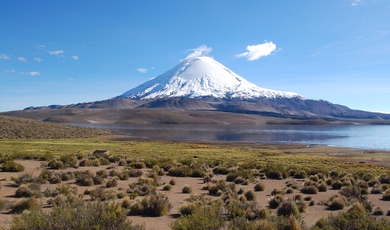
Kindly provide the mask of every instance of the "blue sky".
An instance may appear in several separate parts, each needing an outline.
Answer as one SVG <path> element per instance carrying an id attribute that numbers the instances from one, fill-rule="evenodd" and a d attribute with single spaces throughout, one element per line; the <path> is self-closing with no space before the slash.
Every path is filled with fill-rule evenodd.
<path id="1" fill-rule="evenodd" d="M 66 104 L 102 100 L 114 97 L 174 67 L 181 59 L 202 48 L 212 57 L 249 81 L 261 87 L 277 90 L 296 92 L 309 99 L 321 99 L 360 110 L 390 112 L 390 0 L 364 0 L 272 1 L 258 0 L 236 1 L 231 0 L 163 1 L 131 0 L 97 1 L 28 1 L 0 1 L 0 111 L 18 110 L 26 107 L 56 104 Z"/>

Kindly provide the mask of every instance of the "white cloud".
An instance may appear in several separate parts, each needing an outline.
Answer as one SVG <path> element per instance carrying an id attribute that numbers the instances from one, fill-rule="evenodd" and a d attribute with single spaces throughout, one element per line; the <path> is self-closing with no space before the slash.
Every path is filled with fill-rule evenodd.
<path id="1" fill-rule="evenodd" d="M 37 45 L 36 48 L 37 49 L 41 50 L 45 49 L 45 45 Z"/>
<path id="2" fill-rule="evenodd" d="M 9 56 L 4 54 L 0 54 L 0 59 L 10 60 L 9 59 L 11 58 Z"/>
<path id="3" fill-rule="evenodd" d="M 27 59 L 24 57 L 18 57 L 18 60 L 22 62 L 27 62 Z"/>
<path id="4" fill-rule="evenodd" d="M 64 51 L 62 50 L 57 50 L 55 51 L 49 51 L 47 52 L 51 55 L 55 55 L 59 57 L 64 57 Z"/>
<path id="5" fill-rule="evenodd" d="M 75 55 L 74 56 L 73 54 L 72 59 L 77 60 L 79 59 L 79 57 Z"/>
<path id="6" fill-rule="evenodd" d="M 246 52 L 239 54 L 235 55 L 235 57 L 239 57 L 237 58 L 244 57 L 248 59 L 246 60 L 252 61 L 257 60 L 262 57 L 268 56 L 269 55 L 274 51 L 276 50 L 276 46 L 274 43 L 270 42 L 266 42 L 262 44 L 252 45 L 250 45 L 246 47 L 246 50 L 248 50 L 248 52 Z"/>
<path id="7" fill-rule="evenodd" d="M 31 72 L 25 73 L 28 74 L 32 76 L 38 76 L 41 74 L 38 72 L 35 71 Z"/>
<path id="8" fill-rule="evenodd" d="M 43 61 L 41 58 L 34 58 L 34 61 L 40 62 L 39 63 Z"/>
<path id="9" fill-rule="evenodd" d="M 148 70 L 149 69 L 143 68 L 138 68 L 137 71 L 141 73 L 146 73 Z"/>
<path id="10" fill-rule="evenodd" d="M 13 70 L 5 70 L 5 72 L 9 73 L 13 73 L 17 71 Z"/>
<path id="11" fill-rule="evenodd" d="M 201 46 L 200 46 L 194 49 L 186 50 L 188 51 L 186 52 L 191 51 L 193 52 L 189 54 L 186 58 L 186 59 L 189 58 L 204 56 L 205 56 L 212 51 L 212 48 L 210 47 L 208 47 L 204 45 L 203 45 Z"/>
<path id="12" fill-rule="evenodd" d="M 357 6 L 363 4 L 363 1 L 361 0 L 354 0 L 351 4 L 352 7 Z"/>

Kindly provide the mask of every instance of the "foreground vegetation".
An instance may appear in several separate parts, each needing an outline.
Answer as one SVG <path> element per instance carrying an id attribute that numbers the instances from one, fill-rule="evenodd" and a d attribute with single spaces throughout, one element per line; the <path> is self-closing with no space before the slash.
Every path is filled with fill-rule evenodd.
<path id="1" fill-rule="evenodd" d="M 0 155 L 1 171 L 6 172 L 19 172 L 18 176 L 12 177 L 9 185 L 17 188 L 14 195 L 18 200 L 11 203 L 4 198 L 0 198 L 0 210 L 11 213 L 23 213 L 12 221 L 9 229 L 145 229 L 140 225 L 132 225 L 125 216 L 167 216 L 172 208 L 172 204 L 166 195 L 175 186 L 181 186 L 181 193 L 191 194 L 183 203 L 179 209 L 179 218 L 173 219 L 170 225 L 172 229 L 215 229 L 390 229 L 390 221 L 377 216 L 383 216 L 388 211 L 370 204 L 369 194 L 381 194 L 383 200 L 390 200 L 390 170 L 384 167 L 360 162 L 345 162 L 331 156 L 316 156 L 308 153 L 319 149 L 309 149 L 298 146 L 281 147 L 271 146 L 256 146 L 220 144 L 135 141 L 112 141 L 100 139 L 80 139 L 64 140 L 0 140 L 1 151 Z M 312 205 L 324 205 L 330 210 L 344 210 L 340 213 L 318 220 L 314 226 L 306 226 L 302 214 Z M 285 189 L 273 189 L 267 206 L 260 206 L 257 196 L 265 189 L 264 181 L 271 180 L 286 180 Z M 203 179 L 202 188 L 207 195 L 192 194 L 193 188 L 187 185 L 177 185 L 175 177 L 194 177 Z M 33 176 L 24 170 L 21 159 L 37 160 L 42 162 L 39 175 Z M 326 201 L 314 201 L 310 195 L 325 192 L 331 189 L 337 192 Z M 90 154 L 96 149 L 110 150 L 110 154 Z M 54 188 L 43 190 L 42 186 L 47 184 L 56 185 Z M 171 178 L 169 183 L 162 183 L 162 176 Z M 51 211 L 44 211 L 43 206 L 51 206 Z M 96 171 L 85 167 L 99 167 Z M 84 223 L 84 228 L 79 227 L 78 223 Z M 124 182 L 128 187 L 120 187 Z M 77 212 L 85 214 L 77 216 Z"/>

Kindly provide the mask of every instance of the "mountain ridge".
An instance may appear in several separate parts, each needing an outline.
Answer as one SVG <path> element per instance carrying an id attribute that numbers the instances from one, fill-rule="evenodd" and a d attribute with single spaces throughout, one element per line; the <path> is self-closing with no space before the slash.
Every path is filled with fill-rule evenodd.
<path id="1" fill-rule="evenodd" d="M 98 115 L 96 111 L 106 114 L 103 110 L 114 110 L 120 113 L 133 113 L 132 109 L 159 109 L 177 111 L 214 111 L 228 113 L 234 118 L 233 114 L 246 114 L 293 119 L 323 119 L 327 120 L 338 119 L 364 119 L 381 121 L 390 119 L 390 114 L 375 113 L 351 109 L 342 105 L 333 104 L 327 101 L 306 99 L 297 93 L 285 92 L 267 89 L 256 86 L 212 58 L 208 57 L 191 57 L 180 61 L 176 66 L 155 78 L 144 83 L 116 97 L 106 100 L 65 105 L 55 105 L 25 108 L 26 114 L 30 111 L 42 110 L 41 115 L 33 115 L 49 121 L 62 122 L 76 120 L 66 118 L 66 116 L 74 116 L 74 114 L 66 112 L 72 109 L 83 109 L 89 113 L 90 119 L 83 112 L 79 112 L 82 120 L 87 122 L 95 120 L 104 123 L 107 119 Z M 184 119 L 172 112 L 168 113 L 159 111 L 155 116 L 156 122 L 175 122 L 174 119 Z M 143 116 L 148 122 L 152 122 L 153 112 Z M 109 113 L 111 117 L 109 122 L 120 116 Z M 55 111 L 48 113 L 44 110 L 64 110 L 63 113 Z M 23 111 L 14 114 L 22 115 Z M 191 116 L 184 115 L 187 119 Z M 172 119 L 166 118 L 171 115 Z M 90 111 L 96 109 L 95 113 Z M 189 119 L 184 122 L 191 122 Z"/>

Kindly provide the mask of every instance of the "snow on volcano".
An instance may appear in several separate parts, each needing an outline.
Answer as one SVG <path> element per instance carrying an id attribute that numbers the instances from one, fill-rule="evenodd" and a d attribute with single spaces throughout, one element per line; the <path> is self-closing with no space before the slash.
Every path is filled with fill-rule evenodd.
<path id="1" fill-rule="evenodd" d="M 288 98 L 298 97 L 303 99 L 303 97 L 296 93 L 271 90 L 259 87 L 249 82 L 212 58 L 204 56 L 202 57 L 195 57 L 187 58 L 181 61 L 173 68 L 153 79 L 144 83 L 137 87 L 130 90 L 119 96 L 122 97 L 136 99 L 149 99 L 173 97 L 200 98 L 210 96 L 217 98 L 231 99 L 235 98 L 242 99 L 251 99 L 263 97 L 270 98 L 277 98 L 281 97 Z"/>

